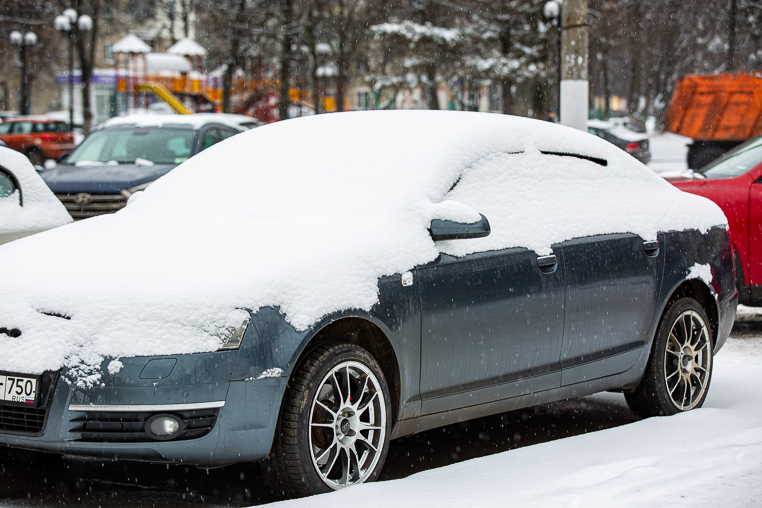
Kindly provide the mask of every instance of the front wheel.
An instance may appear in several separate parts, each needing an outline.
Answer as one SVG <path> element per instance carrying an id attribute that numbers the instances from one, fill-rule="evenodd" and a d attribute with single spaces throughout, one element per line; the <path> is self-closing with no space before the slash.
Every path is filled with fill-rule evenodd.
<path id="1" fill-rule="evenodd" d="M 286 494 L 300 496 L 322 493 L 373 480 L 379 475 L 388 451 L 389 431 L 391 425 L 390 396 L 384 376 L 378 364 L 367 350 L 352 344 L 329 343 L 317 347 L 307 354 L 295 371 L 289 383 L 281 411 L 272 450 L 268 462 L 269 473 L 277 487 Z"/>
<path id="2" fill-rule="evenodd" d="M 643 417 L 671 415 L 701 407 L 707 395 L 712 373 L 713 357 L 712 337 L 708 319 L 701 305 L 693 298 L 682 298 L 669 305 L 662 318 L 654 341 L 644 376 L 634 392 L 626 395 L 627 403 L 634 413 Z"/>

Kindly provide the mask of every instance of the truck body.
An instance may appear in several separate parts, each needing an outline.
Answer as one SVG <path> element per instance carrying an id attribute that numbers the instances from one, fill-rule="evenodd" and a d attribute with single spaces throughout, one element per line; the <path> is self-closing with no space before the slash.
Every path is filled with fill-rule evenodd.
<path id="1" fill-rule="evenodd" d="M 694 142 L 689 146 L 688 165 L 691 169 L 698 169 L 743 142 L 762 133 L 762 74 L 737 73 L 700 76 L 688 75 L 679 82 L 672 97 L 665 116 L 665 129 L 670 132 L 692 138 Z"/>

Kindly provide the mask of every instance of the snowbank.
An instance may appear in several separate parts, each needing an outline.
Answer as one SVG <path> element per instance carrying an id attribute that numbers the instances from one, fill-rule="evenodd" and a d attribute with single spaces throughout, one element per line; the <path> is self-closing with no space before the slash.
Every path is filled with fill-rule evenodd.
<path id="1" fill-rule="evenodd" d="M 11 172 L 16 178 L 21 189 L 21 197 L 23 201 L 23 206 L 19 206 L 19 194 L 18 190 L 8 198 L 0 199 L 0 233 L 29 232 L 40 231 L 57 227 L 73 221 L 63 205 L 50 190 L 24 155 L 10 148 L 0 147 L 0 166 Z"/>
<path id="2" fill-rule="evenodd" d="M 270 506 L 316 508 L 349 505 L 359 498 L 365 508 L 397 506 L 442 507 L 503 507 L 507 506 L 538 507 L 562 506 L 575 507 L 661 507 L 756 506 L 762 499 L 762 360 L 759 338 L 751 342 L 730 339 L 726 348 L 716 357 L 710 390 L 703 408 L 667 418 L 652 418 L 623 426 L 522 448 L 427 471 L 399 480 L 359 485 L 339 492 L 274 504 Z"/>
<path id="3" fill-rule="evenodd" d="M 244 320 L 245 310 L 278 305 L 289 322 L 303 330 L 329 312 L 348 309 L 370 309 L 376 302 L 379 276 L 402 273 L 438 257 L 440 250 L 457 255 L 520 245 L 546 254 L 554 243 L 579 236 L 613 232 L 633 232 L 652 240 L 660 230 L 706 229 L 726 222 L 718 206 L 703 198 L 679 191 L 621 150 L 594 136 L 555 124 L 502 115 L 425 111 L 392 111 L 323 115 L 282 122 L 239 134 L 197 155 L 151 185 L 140 197 L 116 215 L 96 217 L 0 248 L 0 264 L 20 267 L 0 285 L 0 325 L 22 329 L 21 338 L 0 337 L 0 369 L 33 373 L 66 365 L 79 367 L 83 378 L 104 358 L 213 351 Z M 492 226 L 492 235 L 481 240 L 453 241 L 435 245 L 427 230 L 433 218 L 474 221 L 484 212 Z M 608 160 L 607 167 L 574 157 L 541 155 L 537 150 L 585 155 Z M 50 251 L 56 252 L 56 264 L 47 262 Z"/>

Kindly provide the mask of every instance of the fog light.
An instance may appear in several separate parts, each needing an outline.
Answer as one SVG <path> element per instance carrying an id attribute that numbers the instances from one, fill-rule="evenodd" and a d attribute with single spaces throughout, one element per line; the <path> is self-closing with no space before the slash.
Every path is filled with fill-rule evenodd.
<path id="1" fill-rule="evenodd" d="M 153 438 L 159 440 L 171 440 L 178 436 L 183 431 L 183 421 L 172 415 L 155 415 L 146 422 L 145 431 Z"/>

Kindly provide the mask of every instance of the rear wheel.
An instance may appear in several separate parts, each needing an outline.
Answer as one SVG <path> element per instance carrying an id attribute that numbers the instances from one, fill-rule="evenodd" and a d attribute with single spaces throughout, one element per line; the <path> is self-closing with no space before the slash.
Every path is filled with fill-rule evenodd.
<path id="1" fill-rule="evenodd" d="M 358 346 L 350 344 L 329 343 L 318 347 L 307 354 L 295 371 L 289 383 L 280 415 L 272 450 L 268 462 L 268 470 L 277 488 L 287 495 L 312 495 L 374 480 L 378 477 L 387 454 L 391 419 L 389 391 L 381 369 L 369 352 Z"/>
<path id="2" fill-rule="evenodd" d="M 673 302 L 664 313 L 655 338 L 644 376 L 634 392 L 626 395 L 627 404 L 637 415 L 646 417 L 672 415 L 699 407 L 704 403 L 711 379 L 713 359 L 712 337 L 708 319 L 700 304 L 692 298 L 682 298 Z"/>
<path id="3" fill-rule="evenodd" d="M 41 149 L 37 148 L 31 148 L 26 152 L 27 157 L 31 163 L 35 166 L 41 166 L 44 164 L 45 158 L 44 154 Z"/>

